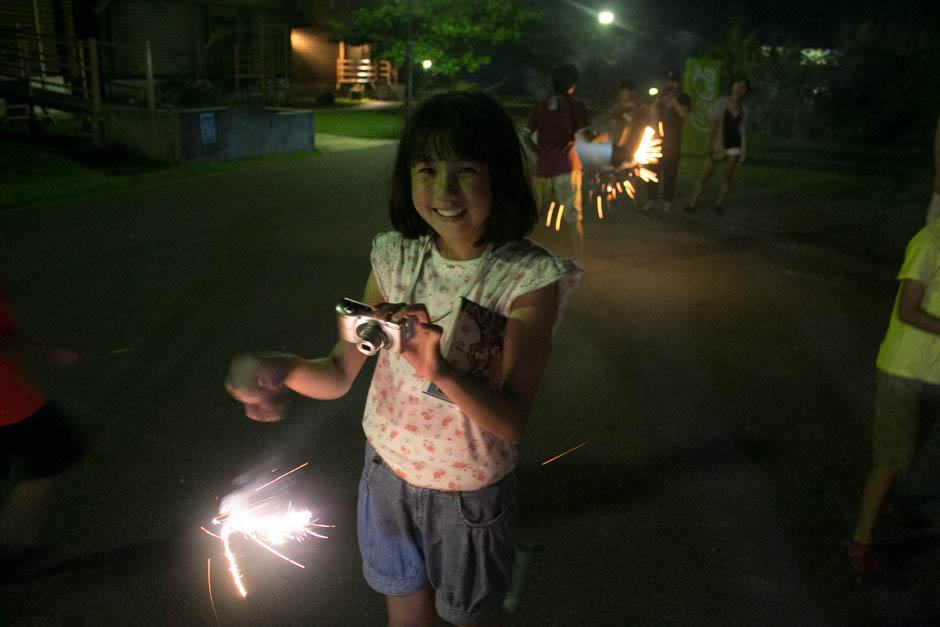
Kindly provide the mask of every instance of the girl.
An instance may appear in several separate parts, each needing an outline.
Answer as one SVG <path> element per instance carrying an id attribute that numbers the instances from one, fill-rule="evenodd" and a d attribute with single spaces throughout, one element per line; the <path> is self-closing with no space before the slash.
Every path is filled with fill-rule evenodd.
<path id="1" fill-rule="evenodd" d="M 374 589 L 386 595 L 390 625 L 433 623 L 435 613 L 455 624 L 502 624 L 502 604 L 509 588 L 514 551 L 510 525 L 514 507 L 513 469 L 516 462 L 516 444 L 524 431 L 536 391 L 550 353 L 552 336 L 581 273 L 570 261 L 558 259 L 526 238 L 538 215 L 525 173 L 524 156 L 512 121 L 493 99 L 481 93 L 452 92 L 432 97 L 418 107 L 405 126 L 396 157 L 389 206 L 394 231 L 378 235 L 373 242 L 370 273 L 363 298 L 383 317 L 397 321 L 409 317 L 413 330 L 401 354 L 380 351 L 362 419 L 367 440 L 358 507 L 358 535 L 364 575 Z M 249 355 L 234 359 L 226 386 L 252 419 L 272 419 L 263 409 L 285 387 L 313 398 L 330 399 L 346 394 L 367 357 L 341 339 L 327 358 L 307 360 L 293 355 Z"/>
<path id="2" fill-rule="evenodd" d="M 748 107 L 742 102 L 751 89 L 747 78 L 738 78 L 732 82 L 730 95 L 718 99 L 713 106 L 711 112 L 711 126 L 709 142 L 710 149 L 702 173 L 695 183 L 692 198 L 685 211 L 694 213 L 696 203 L 704 191 L 705 185 L 719 162 L 727 158 L 727 164 L 718 199 L 714 208 L 716 214 L 721 214 L 723 203 L 730 189 L 732 180 L 737 163 L 744 161 L 746 154 L 746 132 L 748 116 Z"/>

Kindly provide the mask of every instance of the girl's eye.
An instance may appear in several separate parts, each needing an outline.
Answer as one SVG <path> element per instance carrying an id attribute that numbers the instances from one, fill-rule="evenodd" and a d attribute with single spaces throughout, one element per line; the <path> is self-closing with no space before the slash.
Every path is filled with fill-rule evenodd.
<path id="1" fill-rule="evenodd" d="M 434 173 L 434 169 L 428 166 L 421 166 L 416 169 L 416 172 L 420 174 L 433 175 Z"/>
<path id="2" fill-rule="evenodd" d="M 460 171 L 462 173 L 469 173 L 474 174 L 479 173 L 479 168 L 472 166 L 463 166 Z"/>

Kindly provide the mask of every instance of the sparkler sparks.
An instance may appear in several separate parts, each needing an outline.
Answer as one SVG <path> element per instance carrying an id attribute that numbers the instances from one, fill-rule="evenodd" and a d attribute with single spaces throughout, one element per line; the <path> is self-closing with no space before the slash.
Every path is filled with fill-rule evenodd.
<path id="1" fill-rule="evenodd" d="M 655 133 L 651 127 L 647 126 L 644 130 L 642 138 L 634 154 L 634 161 L 638 164 L 644 165 L 657 162 L 663 156 L 662 149 L 662 142 L 661 138 L 655 136 Z"/>
<path id="2" fill-rule="evenodd" d="M 586 441 L 560 454 L 545 461 L 540 465 L 544 466 L 558 459 L 563 456 L 576 450 L 586 445 L 590 441 Z"/>
<path id="3" fill-rule="evenodd" d="M 306 466 L 306 463 L 252 490 L 233 493 L 223 499 L 218 515 L 212 520 L 213 524 L 220 527 L 218 535 L 201 526 L 204 532 L 220 541 L 235 586 L 241 596 L 246 598 L 247 592 L 231 541 L 233 536 L 238 534 L 254 542 L 271 553 L 297 567 L 304 569 L 304 565 L 273 548 L 291 541 L 301 541 L 311 536 L 326 539 L 316 529 L 333 527 L 333 525 L 318 524 L 309 510 L 296 510 L 289 501 L 285 506 L 272 496 L 253 500 L 256 493 Z M 211 579 L 210 575 L 210 598 L 211 602 Z"/>
<path id="4" fill-rule="evenodd" d="M 663 132 L 662 125 L 659 123 L 659 135 L 652 125 L 644 127 L 641 138 L 637 144 L 632 156 L 632 161 L 626 161 L 618 166 L 595 173 L 589 195 L 590 200 L 596 202 L 598 219 L 604 219 L 606 211 L 611 209 L 618 196 L 626 195 L 632 200 L 636 201 L 637 191 L 631 179 L 639 178 L 645 182 L 659 182 L 656 173 L 644 166 L 657 163 L 662 157 L 662 140 Z M 551 216 L 550 214 L 546 226 L 550 224 Z"/>

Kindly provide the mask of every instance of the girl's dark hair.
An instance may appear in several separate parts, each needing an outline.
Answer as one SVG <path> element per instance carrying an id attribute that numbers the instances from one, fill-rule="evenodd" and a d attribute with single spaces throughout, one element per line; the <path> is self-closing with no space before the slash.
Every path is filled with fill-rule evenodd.
<path id="1" fill-rule="evenodd" d="M 492 194 L 492 207 L 484 231 L 476 246 L 491 243 L 497 244 L 522 239 L 531 232 L 537 219 L 537 209 L 527 174 L 526 159 L 513 122 L 500 105 L 492 97 L 480 92 L 452 91 L 430 97 L 418 106 L 407 121 L 398 147 L 390 189 L 389 211 L 393 227 L 406 237 L 413 238 L 432 233 L 430 226 L 421 218 L 413 204 L 411 185 L 411 171 L 414 164 L 423 161 L 444 160 L 455 154 L 459 160 L 484 162 L 489 166 Z"/>

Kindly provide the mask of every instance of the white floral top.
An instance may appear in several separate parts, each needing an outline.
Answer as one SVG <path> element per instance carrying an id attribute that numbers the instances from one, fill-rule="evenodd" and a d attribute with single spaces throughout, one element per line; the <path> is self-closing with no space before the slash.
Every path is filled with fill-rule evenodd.
<path id="1" fill-rule="evenodd" d="M 517 456 L 515 443 L 506 441 L 478 427 L 453 404 L 425 393 L 429 383 L 417 377 L 414 370 L 402 356 L 382 350 L 379 354 L 363 417 L 363 428 L 367 438 L 386 463 L 404 479 L 415 486 L 452 491 L 475 490 L 495 483 L 515 467 Z M 581 272 L 572 262 L 555 257 L 528 239 L 490 248 L 479 258 L 471 260 L 449 260 L 440 255 L 430 236 L 408 239 L 395 231 L 378 235 L 374 238 L 371 260 L 380 291 L 387 302 L 425 303 L 432 320 L 444 328 L 442 350 L 448 345 L 461 296 L 507 317 L 516 297 L 555 282 L 559 283 L 559 310 L 555 326 L 557 330 L 569 296 L 581 278 Z"/>

